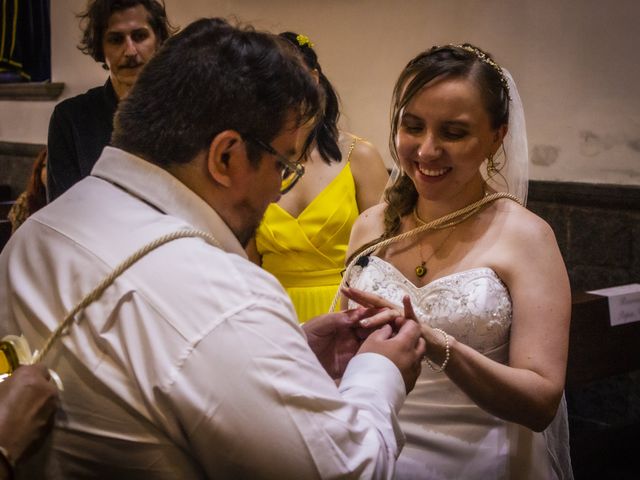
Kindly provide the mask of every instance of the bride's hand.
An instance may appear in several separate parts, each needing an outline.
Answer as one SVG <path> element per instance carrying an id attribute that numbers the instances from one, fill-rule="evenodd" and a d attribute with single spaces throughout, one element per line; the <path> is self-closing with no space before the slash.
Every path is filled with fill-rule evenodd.
<path id="1" fill-rule="evenodd" d="M 431 328 L 420 323 L 414 310 L 409 296 L 404 296 L 402 300 L 403 308 L 377 295 L 350 287 L 346 287 L 341 290 L 343 295 L 359 305 L 369 308 L 388 308 L 397 312 L 397 317 L 394 323 L 394 331 L 398 331 L 407 320 L 413 320 L 419 323 L 423 331 L 423 336 L 425 336 L 424 329 L 431 330 Z M 373 327 L 377 327 L 382 326 L 382 323 L 376 325 L 367 323 L 362 326 Z M 401 311 L 404 307 L 404 313 Z"/>
<path id="2" fill-rule="evenodd" d="M 448 335 L 442 329 L 435 329 L 426 323 L 421 323 L 418 319 L 413 307 L 409 296 L 403 297 L 404 317 L 415 321 L 421 326 L 421 334 L 426 343 L 426 350 L 425 357 L 442 364 L 447 354 L 447 342 L 444 338 L 444 335 Z M 450 340 L 453 337 L 447 336 Z"/>
<path id="3" fill-rule="evenodd" d="M 342 287 L 341 293 L 350 300 L 366 308 L 387 308 L 398 309 L 399 306 L 377 295 L 354 288 L 350 287 Z"/>
<path id="4" fill-rule="evenodd" d="M 344 296 L 350 300 L 363 307 L 370 309 L 382 309 L 387 310 L 396 317 L 391 322 L 387 321 L 379 320 L 375 317 L 365 318 L 360 322 L 361 326 L 371 329 L 378 328 L 385 324 L 390 323 L 396 333 L 406 321 L 402 314 L 401 307 L 379 296 L 364 291 L 349 287 L 345 287 L 340 291 Z"/>

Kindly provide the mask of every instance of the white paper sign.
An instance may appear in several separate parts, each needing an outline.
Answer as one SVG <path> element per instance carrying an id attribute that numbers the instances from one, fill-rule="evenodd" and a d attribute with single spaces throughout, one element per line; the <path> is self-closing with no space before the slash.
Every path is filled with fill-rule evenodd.
<path id="1" fill-rule="evenodd" d="M 640 321 L 640 284 L 635 283 L 621 286 L 613 287 L 586 292 L 593 294 L 600 295 L 608 297 L 608 300 L 611 326 L 620 325 Z"/>

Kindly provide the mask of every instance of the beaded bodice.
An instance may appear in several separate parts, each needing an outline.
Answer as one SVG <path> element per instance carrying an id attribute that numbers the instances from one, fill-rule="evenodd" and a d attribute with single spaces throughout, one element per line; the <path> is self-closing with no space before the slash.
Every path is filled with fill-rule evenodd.
<path id="1" fill-rule="evenodd" d="M 485 267 L 466 270 L 439 278 L 421 287 L 416 286 L 391 264 L 376 256 L 369 256 L 366 266 L 354 266 L 349 279 L 349 286 L 376 294 L 398 305 L 402 305 L 402 297 L 409 295 L 418 318 L 435 328 L 441 328 L 458 340 L 482 353 L 486 353 L 508 343 L 512 312 L 511 300 L 507 288 L 493 270 Z"/>

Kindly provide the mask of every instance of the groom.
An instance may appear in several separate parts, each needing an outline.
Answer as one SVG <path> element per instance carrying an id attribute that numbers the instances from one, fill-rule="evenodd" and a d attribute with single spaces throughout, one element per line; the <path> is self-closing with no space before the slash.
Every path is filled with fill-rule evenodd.
<path id="1" fill-rule="evenodd" d="M 23 332 L 33 347 L 38 349 L 72 307 L 137 249 L 166 234 L 197 230 L 196 236 L 171 241 L 145 255 L 115 279 L 103 294 L 83 311 L 43 360 L 62 378 L 61 405 L 45 467 L 47 478 L 322 478 L 335 477 L 390 478 L 403 440 L 395 417 L 420 370 L 424 346 L 415 322 L 406 322 L 393 337 L 388 325 L 370 334 L 363 342 L 356 325 L 368 315 L 374 323 L 389 321 L 395 312 L 363 309 L 316 318 L 301 330 L 288 296 L 273 277 L 247 260 L 242 246 L 251 237 L 269 203 L 280 198 L 282 185 L 301 173 L 296 165 L 305 138 L 303 126 L 317 115 L 321 102 L 315 81 L 292 50 L 272 35 L 234 27 L 219 19 L 201 19 L 170 39 L 146 66 L 126 100 L 119 105 L 111 147 L 106 148 L 90 175 L 25 223 L 0 255 L 0 317 L 9 320 L 0 333 Z"/>

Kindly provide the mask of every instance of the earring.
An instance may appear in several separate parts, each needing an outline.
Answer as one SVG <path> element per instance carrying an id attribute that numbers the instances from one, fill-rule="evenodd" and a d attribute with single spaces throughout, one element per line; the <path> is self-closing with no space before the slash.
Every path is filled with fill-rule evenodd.
<path id="1" fill-rule="evenodd" d="M 490 178 L 494 176 L 497 172 L 497 168 L 495 163 L 494 160 L 494 156 L 493 154 L 489 154 L 487 158 L 487 163 L 486 167 L 487 175 Z"/>

